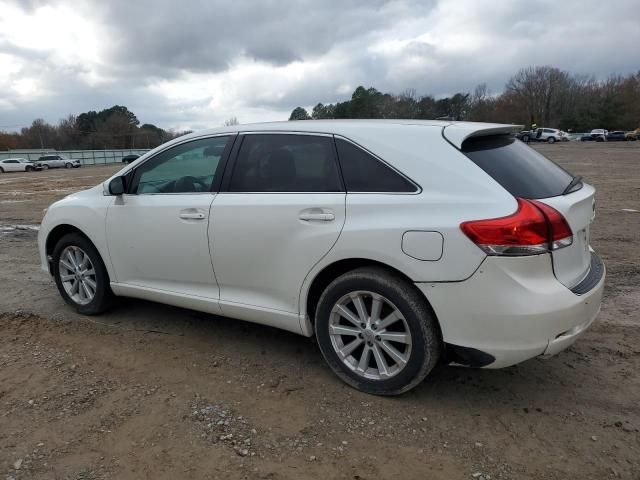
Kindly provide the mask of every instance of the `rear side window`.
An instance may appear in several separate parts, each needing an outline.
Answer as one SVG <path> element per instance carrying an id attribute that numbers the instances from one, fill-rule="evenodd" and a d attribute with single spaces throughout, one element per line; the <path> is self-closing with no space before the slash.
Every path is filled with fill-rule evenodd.
<path id="1" fill-rule="evenodd" d="M 233 172 L 229 190 L 237 192 L 343 192 L 331 137 L 321 136 L 281 134 L 251 134 L 244 137 Z"/>
<path id="2" fill-rule="evenodd" d="M 520 141 L 509 135 L 500 135 L 496 136 L 488 136 L 472 137 L 464 141 L 462 145 L 462 152 L 514 196 L 529 199 L 547 198 L 562 195 L 565 190 L 572 180 L 573 176 L 556 164 Z"/>
<path id="3" fill-rule="evenodd" d="M 336 145 L 347 192 L 364 192 L 411 193 L 416 192 L 417 188 L 414 184 L 397 172 L 361 148 L 340 138 L 336 138 Z"/>

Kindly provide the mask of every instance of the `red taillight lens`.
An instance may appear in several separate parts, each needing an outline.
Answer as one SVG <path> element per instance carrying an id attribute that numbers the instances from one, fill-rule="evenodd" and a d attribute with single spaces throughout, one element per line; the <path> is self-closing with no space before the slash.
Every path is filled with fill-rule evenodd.
<path id="1" fill-rule="evenodd" d="M 571 231 L 563 216 L 554 209 L 541 203 L 517 198 L 518 208 L 516 212 L 510 216 L 491 219 L 464 222 L 460 226 L 461 230 L 477 245 L 489 255 L 507 255 L 516 256 L 546 253 L 551 249 L 571 245 L 572 237 Z M 567 230 L 570 238 L 567 244 Z M 541 207 L 537 204 L 545 206 Z"/>
<path id="2" fill-rule="evenodd" d="M 544 215 L 549 226 L 550 232 L 550 245 L 552 250 L 573 244 L 573 237 L 571 229 L 566 220 L 562 215 L 562 214 L 553 208 L 541 202 L 534 200 L 529 201 L 534 204 Z"/>

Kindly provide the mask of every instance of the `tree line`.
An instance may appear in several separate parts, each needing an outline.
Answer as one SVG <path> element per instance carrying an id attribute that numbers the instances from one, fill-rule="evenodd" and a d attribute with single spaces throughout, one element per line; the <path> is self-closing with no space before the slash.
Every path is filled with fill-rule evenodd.
<path id="1" fill-rule="evenodd" d="M 612 76 L 605 80 L 598 80 L 593 77 L 577 75 L 549 66 L 532 66 L 520 70 L 508 80 L 502 93 L 496 94 L 490 92 L 485 84 L 480 84 L 471 92 L 460 92 L 438 99 L 431 95 L 418 95 L 415 89 L 408 89 L 398 94 L 383 93 L 374 88 L 357 87 L 349 100 L 328 104 L 317 103 L 310 113 L 304 107 L 295 107 L 288 120 L 364 118 L 403 119 L 441 119 L 479 121 L 543 126 L 575 131 L 588 131 L 594 128 L 605 128 L 611 130 L 630 130 L 640 127 L 640 71 L 626 76 Z M 186 133 L 163 129 L 149 123 L 141 124 L 136 115 L 124 106 L 116 105 L 98 112 L 91 111 L 69 116 L 53 125 L 39 118 L 19 132 L 0 132 L 0 150 L 17 149 L 118 149 L 153 148 L 171 139 Z M 224 125 L 238 125 L 237 117 L 230 117 Z"/>
<path id="2" fill-rule="evenodd" d="M 117 105 L 100 111 L 89 111 L 76 115 L 71 115 L 61 120 L 55 125 L 50 124 L 42 119 L 35 119 L 30 126 L 22 128 L 20 132 L 0 132 L 0 150 L 19 149 L 51 149 L 62 150 L 85 149 L 118 149 L 153 148 L 171 139 L 189 132 L 178 132 L 171 130 L 165 130 L 152 124 L 145 123 L 141 125 L 136 115 L 124 106 Z"/>
<path id="3" fill-rule="evenodd" d="M 296 107 L 291 113 L 289 120 L 332 119 L 358 118 L 365 119 L 438 119 L 475 121 L 542 126 L 574 131 L 588 131 L 595 128 L 603 128 L 611 130 L 630 130 L 640 127 L 640 71 L 626 76 L 612 76 L 605 80 L 597 80 L 593 77 L 572 74 L 551 66 L 532 66 L 520 70 L 508 80 L 502 93 L 493 95 L 484 83 L 479 85 L 471 92 L 459 92 L 447 97 L 437 99 L 431 95 L 418 96 L 415 89 L 408 89 L 399 94 L 383 93 L 374 88 L 357 87 L 349 100 L 326 105 L 321 103 L 316 104 L 310 114 L 304 107 Z"/>

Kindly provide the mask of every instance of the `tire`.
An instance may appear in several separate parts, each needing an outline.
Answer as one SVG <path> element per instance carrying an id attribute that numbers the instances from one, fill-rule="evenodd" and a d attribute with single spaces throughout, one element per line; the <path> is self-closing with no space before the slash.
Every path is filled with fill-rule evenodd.
<path id="1" fill-rule="evenodd" d="M 65 166 L 65 168 L 70 169 L 74 166 L 70 163 L 66 163 Z"/>
<path id="2" fill-rule="evenodd" d="M 34 170 L 33 167 L 29 166 L 28 165 L 25 169 L 26 172 L 30 172 Z"/>
<path id="3" fill-rule="evenodd" d="M 4 170 L 1 166 L 0 169 L 0 173 L 4 173 Z"/>
<path id="4" fill-rule="evenodd" d="M 85 237 L 78 233 L 71 233 L 62 237 L 55 246 L 52 257 L 52 271 L 58 289 L 65 302 L 74 307 L 80 314 L 93 315 L 101 313 L 109 309 L 114 304 L 114 296 L 110 287 L 109 277 L 100 255 L 92 243 Z M 78 295 L 74 295 L 75 299 L 69 294 L 61 276 L 64 272 L 60 270 L 63 269 L 68 273 L 68 269 L 60 262 L 64 253 L 65 264 L 75 265 L 66 254 L 69 250 L 77 252 L 78 250 L 88 256 L 93 268 L 94 274 L 91 278 L 95 286 L 93 297 L 89 300 L 85 293 L 85 302 L 80 301 L 80 288 L 78 288 Z M 68 287 L 70 282 L 66 282 Z"/>
<path id="5" fill-rule="evenodd" d="M 438 323 L 427 301 L 414 285 L 395 273 L 381 267 L 365 267 L 348 272 L 339 277 L 328 286 L 320 297 L 315 314 L 315 331 L 318 344 L 324 358 L 335 374 L 350 386 L 366 393 L 378 395 L 398 395 L 408 391 L 423 381 L 439 360 L 443 347 Z M 368 324 L 373 311 L 373 296 L 377 297 L 383 305 L 378 318 L 388 320 L 391 312 L 399 313 L 400 317 L 387 327 L 370 325 L 363 329 L 353 322 L 358 315 L 355 302 L 349 307 L 348 302 L 352 301 L 351 294 L 362 299 Z M 406 362 L 401 365 L 386 353 L 390 344 L 398 354 L 405 356 Z M 359 342 L 353 353 L 341 357 L 337 351 L 351 346 L 352 342 Z M 403 335 L 406 342 L 386 341 L 379 336 L 394 335 Z M 349 335 L 336 334 L 334 327 L 351 326 Z M 376 357 L 383 352 L 385 366 L 389 369 L 385 376 Z M 340 314 L 338 305 L 352 312 L 352 321 Z M 355 336 L 354 331 L 362 332 Z"/>
<path id="6" fill-rule="evenodd" d="M 43 170 L 48 170 L 49 168 L 50 167 L 46 164 L 45 164 L 43 165 L 42 166 Z"/>
<path id="7" fill-rule="evenodd" d="M 552 144 L 556 142 L 556 141 L 555 137 L 550 137 L 547 139 L 547 143 Z"/>

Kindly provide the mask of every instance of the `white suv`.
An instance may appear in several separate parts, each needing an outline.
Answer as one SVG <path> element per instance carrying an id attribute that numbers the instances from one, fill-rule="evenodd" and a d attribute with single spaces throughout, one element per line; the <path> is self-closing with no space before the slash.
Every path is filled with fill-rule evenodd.
<path id="1" fill-rule="evenodd" d="M 37 162 L 42 168 L 46 170 L 50 168 L 81 168 L 81 163 L 79 159 L 69 159 L 61 155 L 55 154 L 45 155 L 40 157 Z"/>
<path id="2" fill-rule="evenodd" d="M 558 129 L 546 128 L 538 128 L 522 134 L 521 137 L 524 142 L 535 141 L 551 143 L 555 143 L 557 141 L 569 141 L 568 134 Z"/>
<path id="3" fill-rule="evenodd" d="M 113 305 L 114 295 L 141 298 L 282 328 L 308 337 L 315 334 L 324 358 L 339 377 L 356 388 L 373 394 L 399 394 L 420 383 L 439 361 L 477 367 L 502 368 L 539 355 L 553 355 L 569 345 L 592 323 L 600 308 L 604 279 L 604 265 L 589 246 L 589 228 L 594 215 L 594 189 L 511 136 L 513 126 L 475 123 L 353 120 L 285 122 L 229 127 L 183 136 L 153 150 L 100 185 L 58 201 L 48 209 L 38 235 L 43 268 L 53 275 L 63 299 L 83 314 L 98 314 Z"/>

